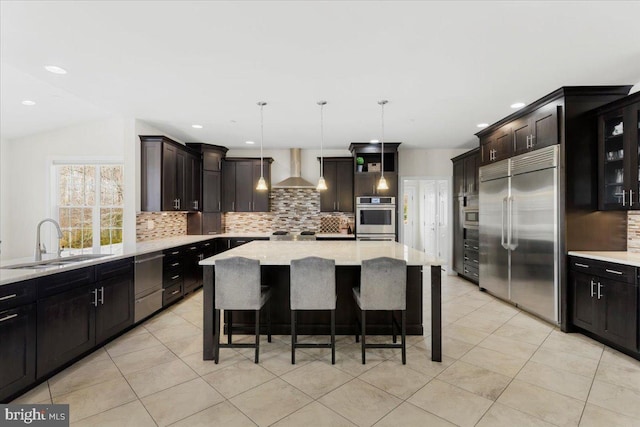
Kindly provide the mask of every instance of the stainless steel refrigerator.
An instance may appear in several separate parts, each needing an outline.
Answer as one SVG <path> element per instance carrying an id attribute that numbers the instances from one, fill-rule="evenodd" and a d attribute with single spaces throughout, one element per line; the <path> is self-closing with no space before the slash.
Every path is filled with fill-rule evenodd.
<path id="1" fill-rule="evenodd" d="M 479 194 L 480 287 L 496 296 L 514 303 L 523 309 L 554 323 L 558 323 L 560 318 L 559 295 L 559 206 L 558 183 L 559 145 L 554 145 L 482 167 L 479 172 L 480 179 Z"/>

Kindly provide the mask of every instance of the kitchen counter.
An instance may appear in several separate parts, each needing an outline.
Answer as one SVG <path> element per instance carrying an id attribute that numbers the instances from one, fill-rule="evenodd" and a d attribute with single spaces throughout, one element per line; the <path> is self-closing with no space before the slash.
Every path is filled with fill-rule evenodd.
<path id="1" fill-rule="evenodd" d="M 354 239 L 356 238 L 355 234 L 333 233 L 317 233 L 316 236 L 319 239 L 344 239 L 349 240 Z"/>
<path id="2" fill-rule="evenodd" d="M 258 260 L 264 265 L 290 265 L 291 260 L 311 256 L 316 256 L 335 260 L 337 266 L 360 266 L 363 260 L 379 257 L 389 257 L 406 260 L 408 266 L 442 265 L 445 261 L 429 257 L 423 252 L 415 250 L 397 242 L 347 241 L 254 241 L 206 259 L 200 262 L 201 265 L 215 265 L 215 261 L 235 256 L 240 256 Z"/>
<path id="3" fill-rule="evenodd" d="M 32 269 L 6 269 L 11 266 L 24 263 L 33 262 L 33 257 L 24 258 L 0 261 L 0 286 L 57 273 L 86 267 L 125 258 L 143 254 L 191 244 L 213 239 L 222 238 L 263 238 L 268 237 L 270 233 L 225 233 L 213 235 L 185 235 L 137 243 L 133 246 L 126 249 L 120 254 L 108 254 L 104 257 L 61 266 L 51 266 L 46 268 Z M 55 258 L 55 256 L 43 256 L 43 260 Z"/>
<path id="4" fill-rule="evenodd" d="M 572 256 L 581 257 L 590 259 L 627 265 L 631 266 L 640 267 L 640 253 L 624 251 L 569 251 L 567 255 Z"/>

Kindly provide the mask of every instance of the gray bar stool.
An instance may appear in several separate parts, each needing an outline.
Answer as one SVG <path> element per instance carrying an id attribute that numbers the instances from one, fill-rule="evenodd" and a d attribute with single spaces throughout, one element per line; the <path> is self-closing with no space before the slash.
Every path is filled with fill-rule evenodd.
<path id="1" fill-rule="evenodd" d="M 271 290 L 267 287 L 261 286 L 260 261 L 241 257 L 233 257 L 215 261 L 215 302 L 214 325 L 214 358 L 216 365 L 219 360 L 219 348 L 255 348 L 255 363 L 259 363 L 260 325 L 260 311 L 270 298 Z M 228 344 L 220 344 L 220 309 L 228 311 L 230 315 L 232 310 L 255 310 L 255 344 L 243 343 L 232 344 L 232 322 L 228 326 Z M 267 303 L 267 320 L 268 342 L 271 342 L 270 307 Z"/>
<path id="2" fill-rule="evenodd" d="M 290 270 L 290 294 L 291 316 L 291 339 L 292 347 L 291 362 L 295 365 L 295 348 L 332 348 L 332 364 L 335 364 L 335 319 L 336 297 L 335 260 L 326 259 L 317 257 L 308 257 L 291 261 Z M 298 343 L 296 331 L 297 310 L 331 310 L 331 343 Z"/>
<path id="3" fill-rule="evenodd" d="M 361 269 L 360 288 L 353 288 L 353 295 L 360 312 L 360 320 L 356 315 L 356 319 L 360 326 L 362 357 L 362 364 L 366 363 L 365 348 L 402 348 L 402 363 L 406 365 L 406 261 L 385 257 L 363 260 Z M 366 311 L 377 310 L 391 311 L 392 324 L 393 344 L 366 344 Z M 396 344 L 396 326 L 400 326 L 401 332 L 401 344 Z M 397 325 L 395 311 L 401 311 L 401 325 Z M 355 341 L 358 342 L 358 334 Z"/>

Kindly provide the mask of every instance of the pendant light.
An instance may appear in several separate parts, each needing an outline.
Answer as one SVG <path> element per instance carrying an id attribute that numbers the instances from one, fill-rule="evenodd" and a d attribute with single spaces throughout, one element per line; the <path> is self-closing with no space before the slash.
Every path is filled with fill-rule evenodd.
<path id="1" fill-rule="evenodd" d="M 266 182 L 263 175 L 263 161 L 264 163 L 263 156 L 263 107 L 268 103 L 262 101 L 257 103 L 260 108 L 261 133 L 260 148 L 260 158 L 261 174 L 256 187 L 256 190 L 260 191 L 264 191 L 268 190 Z"/>
<path id="2" fill-rule="evenodd" d="M 388 190 L 389 188 L 386 181 L 384 177 L 384 106 L 389 102 L 386 100 L 381 100 L 377 102 L 381 107 L 381 141 L 380 139 L 381 145 L 381 176 L 377 186 L 377 190 Z"/>
<path id="3" fill-rule="evenodd" d="M 320 126 L 321 146 L 320 155 L 321 153 L 320 160 L 320 175 L 316 189 L 319 191 L 327 190 L 326 183 L 323 174 L 323 144 L 324 140 L 323 123 L 323 109 L 327 102 L 323 100 L 316 103 L 320 106 Z"/>

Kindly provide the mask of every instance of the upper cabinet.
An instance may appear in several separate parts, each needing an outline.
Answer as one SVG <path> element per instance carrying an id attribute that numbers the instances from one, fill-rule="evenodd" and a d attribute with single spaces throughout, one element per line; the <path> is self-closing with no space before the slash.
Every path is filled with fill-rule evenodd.
<path id="1" fill-rule="evenodd" d="M 460 197 L 464 196 L 477 195 L 479 182 L 478 173 L 480 161 L 480 150 L 476 148 L 460 155 L 452 159 L 453 165 L 453 190 L 454 196 Z"/>
<path id="2" fill-rule="evenodd" d="M 157 212 L 162 211 L 198 211 L 201 205 L 200 188 L 200 170 L 201 158 L 199 154 L 190 150 L 183 145 L 163 136 L 140 136 L 141 142 L 141 210 Z"/>
<path id="3" fill-rule="evenodd" d="M 353 158 L 349 157 L 326 157 L 323 159 L 324 169 L 323 173 L 327 187 L 327 190 L 320 191 L 320 204 L 322 212 L 354 212 L 354 169 Z"/>
<path id="4" fill-rule="evenodd" d="M 256 190 L 256 186 L 262 172 L 268 186 L 270 187 L 270 165 L 273 160 L 272 158 L 265 158 L 262 167 L 260 159 L 248 158 L 231 158 L 222 161 L 222 185 L 223 191 L 222 208 L 224 212 L 269 212 L 269 190 L 263 191 Z"/>
<path id="5" fill-rule="evenodd" d="M 599 193 L 599 209 L 604 210 L 613 210 L 640 209 L 639 193 L 640 189 L 640 165 L 639 161 L 640 147 L 640 137 L 639 133 L 640 121 L 640 93 L 636 93 L 604 106 L 597 111 L 598 121 Z"/>
<path id="6" fill-rule="evenodd" d="M 382 161 L 381 144 L 377 143 L 351 143 L 349 149 L 352 153 L 355 161 L 354 184 L 354 197 L 380 195 L 398 197 L 398 148 L 401 143 L 384 143 L 384 176 L 388 185 L 388 190 L 377 190 L 377 184 L 381 175 L 380 169 Z M 364 162 L 361 169 L 357 164 L 358 157 L 362 158 Z"/>
<path id="7" fill-rule="evenodd" d="M 188 143 L 187 146 L 200 154 L 202 159 L 201 166 L 202 170 L 198 172 L 197 181 L 198 192 L 201 192 L 199 209 L 206 213 L 218 213 L 222 211 L 222 162 L 228 150 L 226 147 L 201 143 Z M 194 180 L 197 179 L 194 173 Z"/>

